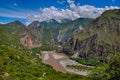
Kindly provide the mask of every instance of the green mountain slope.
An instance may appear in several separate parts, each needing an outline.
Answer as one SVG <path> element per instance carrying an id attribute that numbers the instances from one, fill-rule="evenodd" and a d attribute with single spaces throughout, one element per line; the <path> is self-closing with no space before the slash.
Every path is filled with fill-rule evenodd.
<path id="1" fill-rule="evenodd" d="M 49 22 L 44 22 L 46 21 L 39 23 L 45 28 L 46 28 L 52 32 L 54 37 L 54 41 L 56 42 L 60 42 L 64 41 L 69 38 L 70 38 L 73 33 L 78 29 L 79 29 L 80 26 L 85 27 L 93 21 L 93 19 L 87 18 L 80 18 L 72 21 L 68 21 L 63 23 L 58 23 L 57 21 L 53 20 L 52 20 Z"/>
<path id="2" fill-rule="evenodd" d="M 100 16 L 100 17 L 93 21 L 93 23 L 87 27 L 88 28 L 82 30 L 81 32 L 74 34 L 72 38 L 66 43 L 63 49 L 64 52 L 72 54 L 76 54 L 77 52 L 77 56 L 84 58 L 95 59 L 97 59 L 101 61 L 105 61 L 105 62 L 109 60 L 111 56 L 116 55 L 117 52 L 120 52 L 120 45 L 119 47 L 120 43 L 120 10 L 109 10 L 105 12 Z"/>
<path id="3" fill-rule="evenodd" d="M 27 26 L 28 32 L 30 34 L 35 38 L 42 42 L 44 44 L 51 44 L 52 40 L 52 33 L 47 29 L 43 28 L 43 26 L 41 26 L 40 22 L 36 21 L 33 22 Z"/>
<path id="4" fill-rule="evenodd" d="M 73 54 L 79 53 L 78 56 L 82 58 L 81 60 L 86 63 L 86 62 L 83 58 L 84 58 L 89 59 L 98 59 L 102 61 L 107 61 L 111 56 L 115 55 L 117 56 L 112 57 L 110 61 L 109 65 L 99 66 L 101 67 L 96 68 L 90 76 L 83 76 L 65 73 L 62 73 L 54 70 L 51 66 L 43 64 L 39 56 L 41 55 L 40 52 L 42 50 L 49 50 L 52 48 L 45 45 L 42 47 L 35 48 L 29 49 L 26 48 L 21 44 L 20 39 L 24 37 L 25 34 L 30 35 L 30 36 L 26 38 L 33 37 L 38 37 L 35 35 L 39 36 L 39 31 L 44 36 L 43 40 L 47 40 L 48 33 L 47 29 L 45 30 L 44 30 L 40 28 L 28 28 L 26 33 L 26 27 L 23 25 L 18 21 L 4 25 L 0 24 L 0 80 L 119 80 L 120 64 L 120 57 L 116 55 L 120 53 L 120 10 L 110 10 L 102 14 L 102 16 L 97 19 L 88 27 L 82 30 L 75 33 L 71 39 L 67 41 L 63 48 L 63 51 L 67 53 Z M 94 61 L 87 60 L 88 63 L 91 64 L 90 62 L 94 63 Z M 70 66 L 73 67 L 77 67 L 75 66 Z M 32 38 L 30 39 L 34 41 Z M 30 31 L 34 30 L 33 31 L 33 32 Z"/>
<path id="5" fill-rule="evenodd" d="M 26 30 L 26 29 L 25 25 L 18 21 L 16 21 L 6 24 L 0 24 L 0 29 L 7 31 L 13 34 L 23 34 Z"/>
<path id="6" fill-rule="evenodd" d="M 28 49 L 24 48 L 20 42 L 20 38 L 24 36 L 23 35 L 17 34 L 13 34 L 11 28 L 15 26 L 4 25 L 4 27 L 0 25 L 0 80 L 74 80 L 82 80 L 88 78 L 86 77 L 70 74 L 64 74 L 60 72 L 55 71 L 53 68 L 47 65 L 42 64 L 41 59 L 37 56 L 39 55 L 41 50 L 40 48 Z"/>

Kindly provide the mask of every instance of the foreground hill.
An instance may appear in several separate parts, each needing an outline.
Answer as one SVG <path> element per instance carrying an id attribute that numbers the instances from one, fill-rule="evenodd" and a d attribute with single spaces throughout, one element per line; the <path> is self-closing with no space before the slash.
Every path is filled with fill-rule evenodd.
<path id="1" fill-rule="evenodd" d="M 88 59 L 96 59 L 101 61 L 106 62 L 110 59 L 111 56 L 116 55 L 117 55 L 118 52 L 120 52 L 120 10 L 109 10 L 105 12 L 100 16 L 100 17 L 93 21 L 91 25 L 90 25 L 85 29 L 84 29 L 80 32 L 73 35 L 71 39 L 67 41 L 63 48 L 63 52 L 73 55 L 78 55 L 75 57 L 80 57 Z"/>
<path id="2" fill-rule="evenodd" d="M 42 49 L 46 49 L 47 51 L 46 47 L 42 48 L 26 49 L 20 42 L 20 38 L 24 36 L 20 34 L 22 33 L 19 33 L 19 30 L 22 30 L 18 28 L 22 26 L 17 27 L 17 25 L 13 25 L 13 23 L 10 23 L 10 25 L 6 24 L 7 25 L 0 25 L 0 80 L 42 80 L 40 79 L 45 80 L 73 80 L 73 79 L 77 80 L 86 79 L 86 77 L 78 76 L 79 75 L 68 74 L 64 74 L 60 72 L 55 71 L 53 68 L 47 65 L 44 65 L 41 61 L 40 57 L 40 52 Z M 14 30 L 10 28 L 12 28 L 13 26 Z M 25 27 L 22 29 L 26 29 Z M 49 50 L 51 48 L 50 46 Z M 13 33 L 14 32 L 16 33 Z"/>

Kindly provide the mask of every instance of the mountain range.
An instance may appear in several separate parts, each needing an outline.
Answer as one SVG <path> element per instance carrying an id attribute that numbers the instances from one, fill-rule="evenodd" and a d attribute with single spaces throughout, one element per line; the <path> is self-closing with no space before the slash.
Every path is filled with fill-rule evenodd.
<path id="1" fill-rule="evenodd" d="M 56 79 L 61 80 L 119 80 L 120 69 L 119 58 L 120 60 L 119 54 L 120 56 L 120 9 L 115 9 L 113 10 L 108 10 L 104 12 L 101 16 L 96 19 L 85 18 L 81 18 L 74 20 L 73 21 L 64 19 L 61 24 L 60 23 L 53 19 L 48 21 L 38 22 L 40 21 L 34 21 L 27 26 L 18 21 L 11 22 L 7 24 L 0 24 L 0 80 L 41 80 L 39 79 L 48 80 Z M 46 51 L 51 51 L 55 50 L 57 52 L 61 52 L 67 55 L 68 55 L 69 58 L 74 60 L 82 64 L 88 65 L 91 70 L 91 66 L 93 70 L 91 75 L 85 76 L 78 75 L 65 73 L 65 74 L 58 71 L 56 71 L 50 66 L 42 63 L 41 56 L 41 51 Z M 78 68 L 82 70 L 89 70 L 84 66 L 67 66 L 72 67 L 73 70 L 74 69 Z"/>
<path id="2" fill-rule="evenodd" d="M 116 53 L 120 52 L 120 45 L 119 47 L 120 43 L 120 10 L 109 10 L 105 12 L 102 15 L 96 19 L 87 27 L 78 33 L 75 33 L 66 43 L 63 48 L 63 52 L 73 55 L 73 56 L 76 55 L 75 57 L 80 57 L 90 59 L 95 59 L 99 60 L 103 62 L 107 62 L 112 56 L 118 54 Z"/>

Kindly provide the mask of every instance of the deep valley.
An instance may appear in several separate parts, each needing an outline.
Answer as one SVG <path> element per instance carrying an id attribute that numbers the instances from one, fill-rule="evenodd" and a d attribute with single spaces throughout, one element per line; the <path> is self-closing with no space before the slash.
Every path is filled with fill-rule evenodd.
<path id="1" fill-rule="evenodd" d="M 17 20 L 17 21 L 12 22 L 5 24 L 0 24 L 0 80 L 120 80 L 120 9 L 114 9 L 112 10 L 107 10 L 101 14 L 102 15 L 95 19 L 89 18 L 80 18 L 73 20 L 63 20 L 62 24 L 52 18 L 49 22 L 47 21 L 38 22 L 40 21 L 34 21 L 28 25 L 26 25 Z"/>

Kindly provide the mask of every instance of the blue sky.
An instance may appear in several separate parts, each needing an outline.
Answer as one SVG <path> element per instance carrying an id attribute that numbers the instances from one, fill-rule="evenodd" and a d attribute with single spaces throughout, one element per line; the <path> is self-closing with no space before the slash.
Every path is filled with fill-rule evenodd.
<path id="1" fill-rule="evenodd" d="M 19 20 L 23 23 L 30 22 L 35 20 L 42 21 L 48 20 L 53 18 L 59 21 L 64 18 L 68 18 L 72 20 L 77 19 L 75 18 L 86 17 L 95 18 L 99 16 L 102 12 L 106 10 L 111 9 L 117 8 L 117 10 L 120 6 L 120 0 L 0 0 L 0 23 L 7 23 L 15 20 Z M 97 14 L 94 14 L 94 12 L 97 12 Z M 89 12 L 91 13 L 87 14 L 89 10 Z"/>

